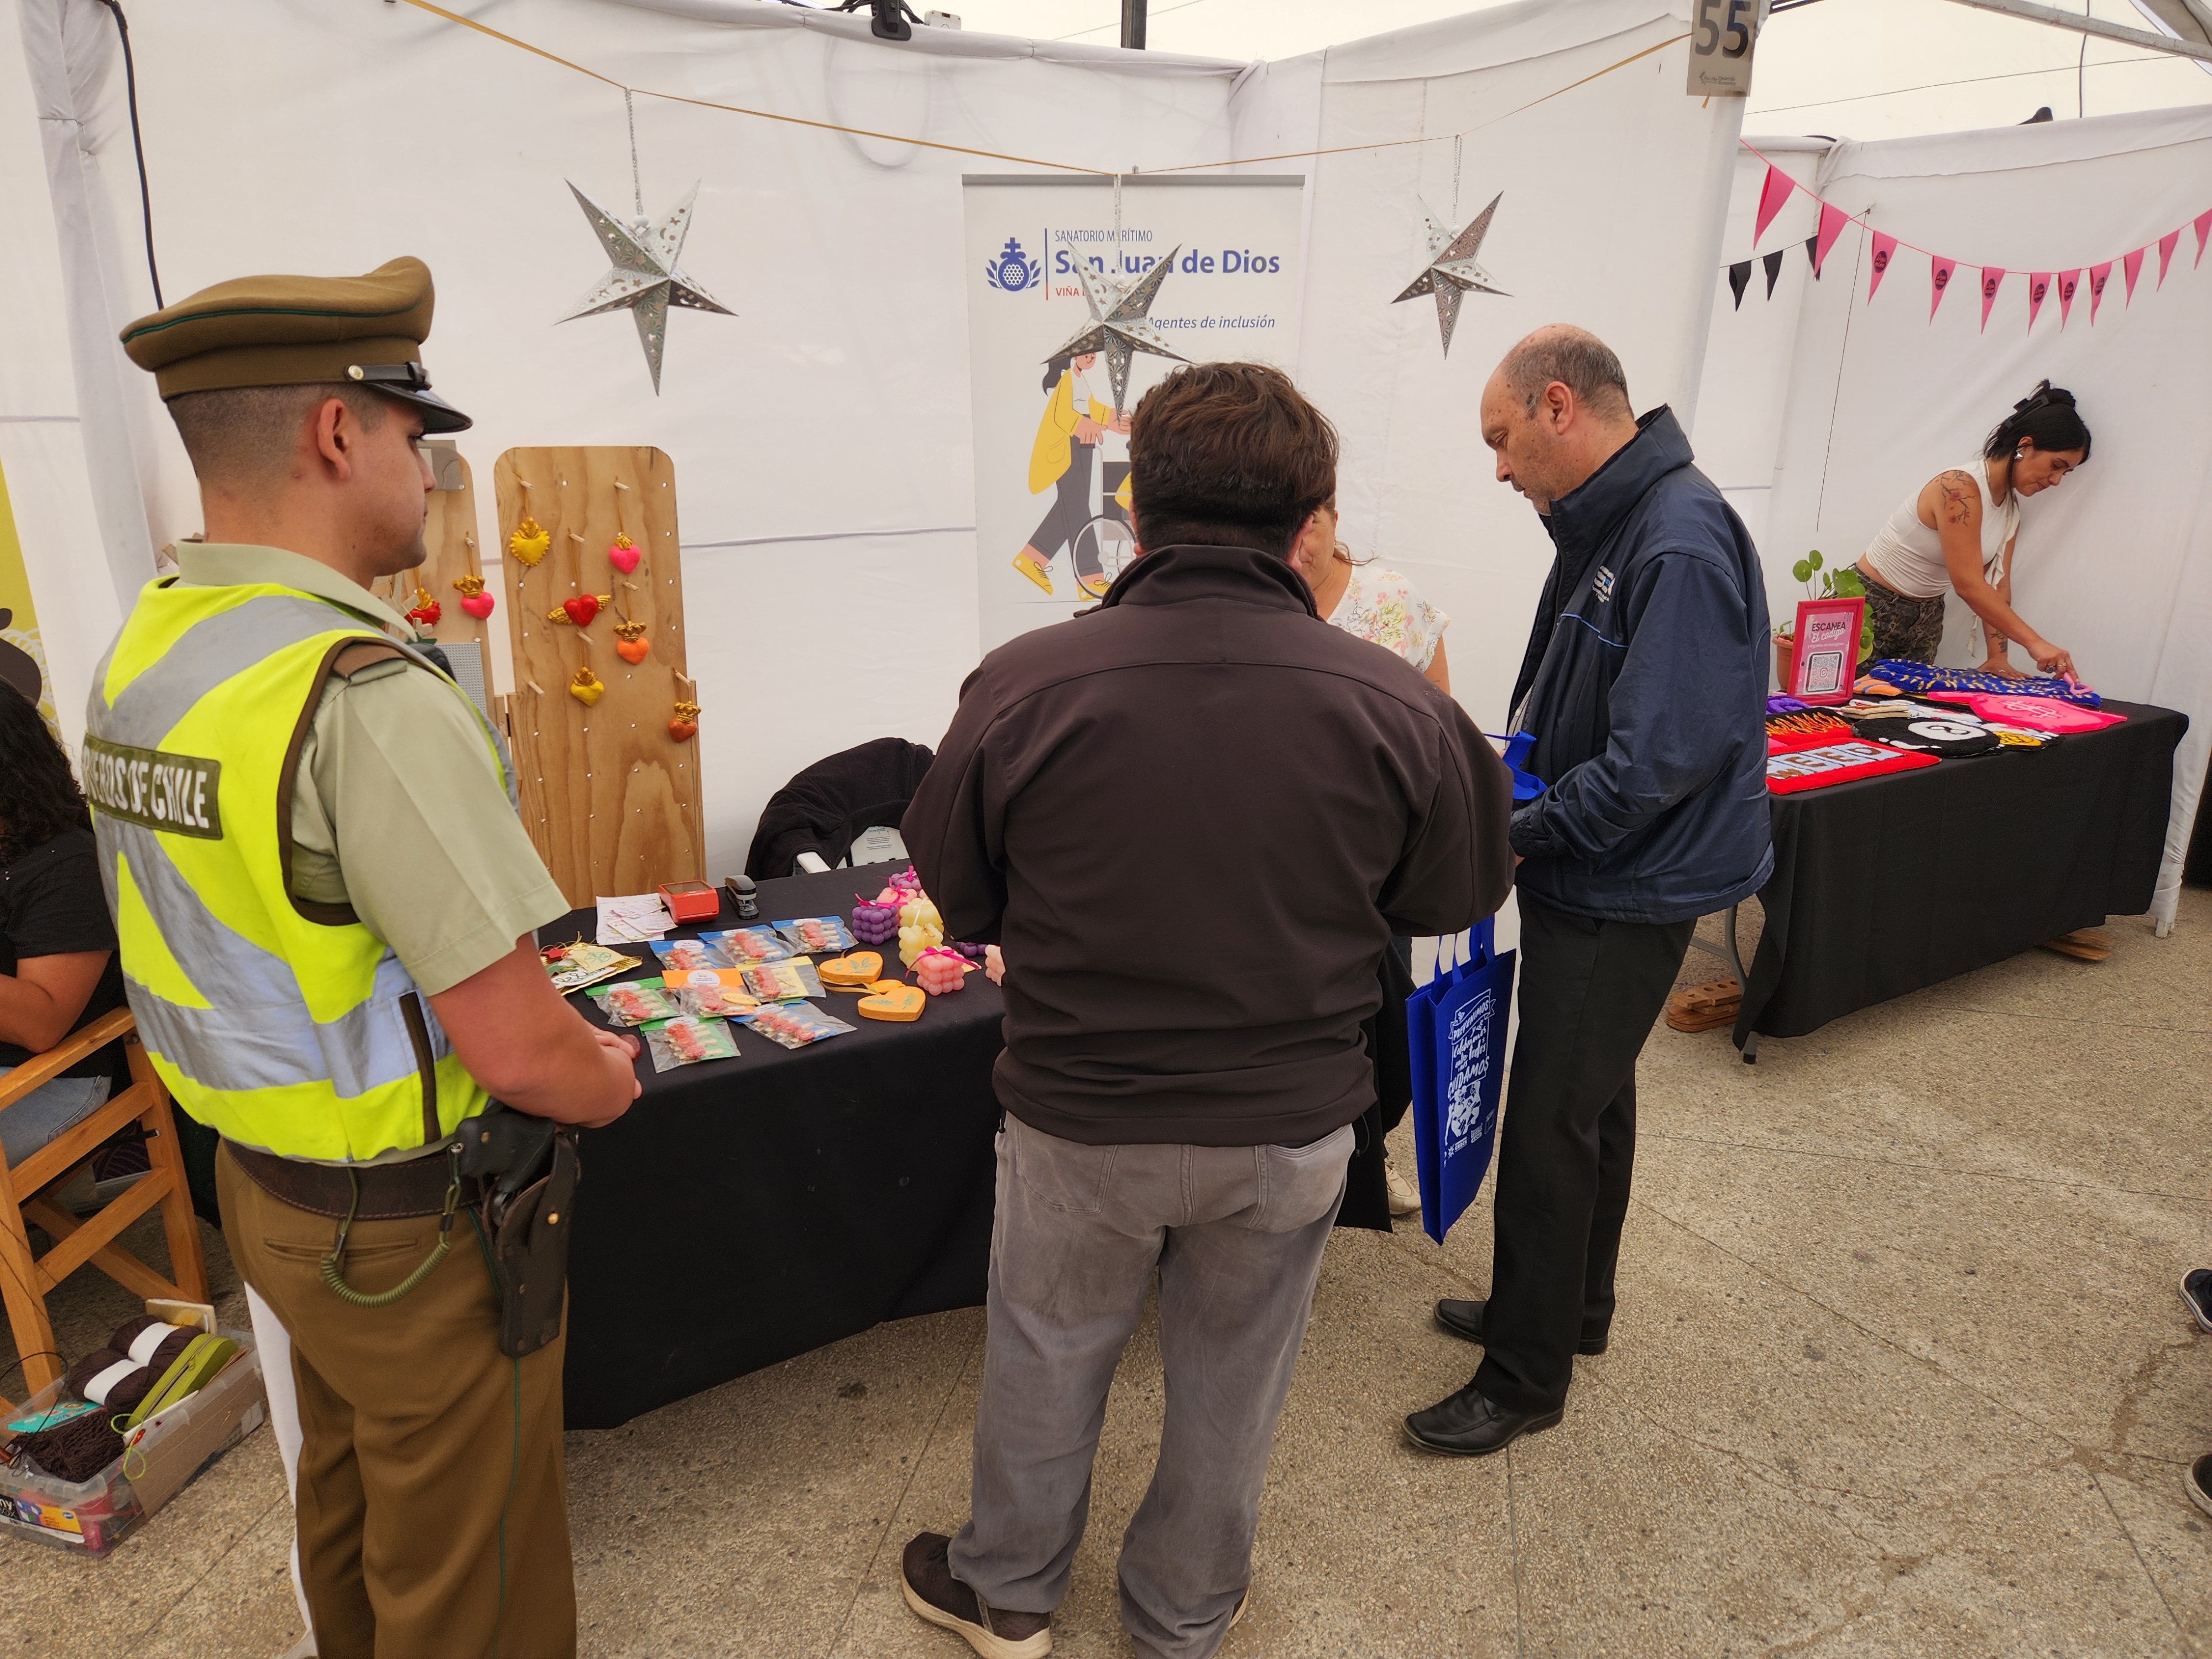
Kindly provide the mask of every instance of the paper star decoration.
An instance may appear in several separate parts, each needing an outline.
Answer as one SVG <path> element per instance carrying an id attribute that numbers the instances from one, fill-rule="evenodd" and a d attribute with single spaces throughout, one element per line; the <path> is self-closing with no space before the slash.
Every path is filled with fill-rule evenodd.
<path id="1" fill-rule="evenodd" d="M 1424 216 L 1429 246 L 1429 264 L 1393 303 L 1433 294 L 1437 308 L 1443 351 L 1447 356 L 1462 297 L 1468 291 L 1504 295 L 1506 291 L 1495 287 L 1490 276 L 1474 258 L 1502 197 L 1502 191 L 1483 210 L 1455 234 L 1425 210 Z"/>
<path id="2" fill-rule="evenodd" d="M 1085 266 L 1078 269 L 1092 321 L 1053 356 L 1103 354 L 1106 358 L 1116 416 L 1122 411 L 1133 356 L 1139 352 L 1152 353 L 1176 362 L 1187 362 L 1148 321 L 1148 312 L 1180 248 L 1176 248 L 1146 271 L 1131 286 Z"/>
<path id="3" fill-rule="evenodd" d="M 656 222 L 642 218 L 628 223 L 603 208 L 571 183 L 570 187 L 613 264 L 561 322 L 627 308 L 633 315 L 657 395 L 659 387 L 669 307 L 674 305 L 726 315 L 733 315 L 683 272 L 678 259 L 699 185 L 696 185 L 673 210 Z"/>

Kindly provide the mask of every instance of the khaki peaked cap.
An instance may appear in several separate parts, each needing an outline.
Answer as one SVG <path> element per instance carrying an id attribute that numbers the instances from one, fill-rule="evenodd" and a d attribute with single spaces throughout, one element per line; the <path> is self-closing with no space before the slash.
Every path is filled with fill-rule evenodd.
<path id="1" fill-rule="evenodd" d="M 420 259 L 404 255 L 358 278 L 276 275 L 240 277 L 212 286 L 127 325 L 119 337 L 131 361 L 155 374 L 163 399 L 196 392 L 276 386 L 354 382 L 421 406 L 429 432 L 464 430 L 471 421 L 434 393 L 418 361 L 421 344 L 430 331 L 435 300 L 430 270 Z"/>

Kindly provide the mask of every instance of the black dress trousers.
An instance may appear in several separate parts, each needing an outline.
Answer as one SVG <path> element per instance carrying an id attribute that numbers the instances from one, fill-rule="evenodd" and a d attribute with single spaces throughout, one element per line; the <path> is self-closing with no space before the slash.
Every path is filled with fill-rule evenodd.
<path id="1" fill-rule="evenodd" d="M 1547 904 L 1521 895 L 1519 1026 L 1500 1137 L 1492 1286 L 1484 1320 L 1485 1356 L 1473 1382 L 1483 1395 L 1511 1410 L 1550 1411 L 1565 1402 L 1578 1341 L 1606 1334 L 1614 1310 L 1613 1278 L 1634 1164 L 1636 1061 L 1686 957 L 1695 919 L 1658 924 L 1592 920 Z"/>

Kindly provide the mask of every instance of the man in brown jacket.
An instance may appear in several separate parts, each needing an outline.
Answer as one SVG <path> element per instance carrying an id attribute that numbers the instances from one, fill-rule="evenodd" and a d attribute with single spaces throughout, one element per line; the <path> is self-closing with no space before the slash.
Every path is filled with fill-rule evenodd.
<path id="1" fill-rule="evenodd" d="M 1000 1139 L 984 1382 L 975 1433 L 971 1520 L 955 1539 L 925 1532 L 906 1548 L 908 1603 L 992 1659 L 1043 1656 L 1086 1518 L 1090 1475 L 1109 1383 L 1157 1268 L 1166 1411 L 1158 1465 L 1119 1559 L 1121 1617 L 1140 1654 L 1173 1659 L 1209 1656 L 1245 1604 L 1259 1496 L 1359 1117 L 1375 1098 L 1360 1024 L 1378 1006 L 1377 966 L 1392 933 L 1452 933 L 1493 911 L 1510 889 L 1510 777 L 1466 714 L 1396 655 L 1323 623 L 1286 550 L 1335 487 L 1336 437 L 1327 422 L 1277 370 L 1236 362 L 1179 369 L 1139 404 L 1130 437 L 1138 558 L 1093 611 L 1013 641 L 984 659 L 902 826 L 906 842 L 953 936 L 1002 945 L 1007 1018 L 994 1082 L 1006 1115 Z"/>

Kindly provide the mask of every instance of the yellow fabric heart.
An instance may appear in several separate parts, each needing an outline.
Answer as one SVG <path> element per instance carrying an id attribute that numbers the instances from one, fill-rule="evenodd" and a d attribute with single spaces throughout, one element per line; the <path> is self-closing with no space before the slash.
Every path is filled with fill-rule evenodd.
<path id="1" fill-rule="evenodd" d="M 574 679 L 568 688 L 569 694 L 588 708 L 595 703 L 605 691 L 605 684 L 588 666 L 578 668 Z"/>

